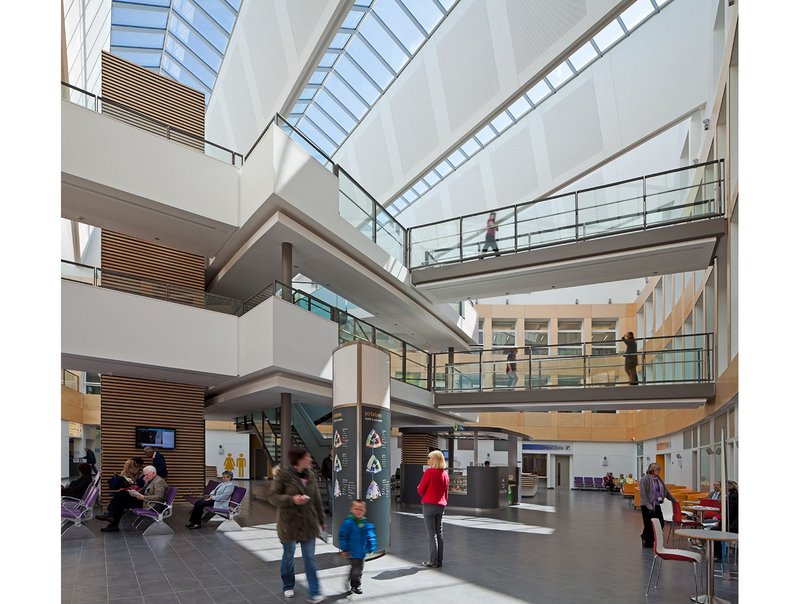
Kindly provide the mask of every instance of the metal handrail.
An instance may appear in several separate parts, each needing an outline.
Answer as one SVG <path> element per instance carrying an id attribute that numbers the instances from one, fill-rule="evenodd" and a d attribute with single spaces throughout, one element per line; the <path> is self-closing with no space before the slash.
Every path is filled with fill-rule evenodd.
<path id="1" fill-rule="evenodd" d="M 699 188 L 703 186 L 719 184 L 720 190 L 719 195 L 706 201 L 681 204 L 676 206 L 649 208 L 645 205 L 644 211 L 626 217 L 645 216 L 645 226 L 629 229 L 635 231 L 647 228 L 646 216 L 666 211 L 679 210 L 712 202 L 719 201 L 713 212 L 707 213 L 699 217 L 689 217 L 657 222 L 657 226 L 703 219 L 724 214 L 724 158 L 629 179 L 541 199 L 519 203 L 492 209 L 495 214 L 508 213 L 513 223 L 508 219 L 498 221 L 498 226 L 513 224 L 515 245 L 513 251 L 517 251 L 549 246 L 573 240 L 577 241 L 623 233 L 628 231 L 615 231 L 608 233 L 580 235 L 580 226 L 623 219 L 627 216 L 616 216 L 589 222 L 581 222 L 578 217 L 580 213 L 632 201 L 641 200 L 644 205 L 648 197 L 656 196 Z M 413 268 L 435 264 L 440 265 L 463 261 L 464 241 L 463 222 L 473 218 L 486 216 L 488 211 L 484 210 L 459 217 L 439 220 L 409 228 L 409 267 Z M 517 220 L 521 210 L 526 210 L 535 205 L 548 202 L 568 200 L 571 196 L 575 198 L 574 208 L 546 215 L 550 217 L 575 213 L 576 217 L 574 223 L 563 227 L 555 227 L 549 230 L 556 231 L 575 229 L 575 235 L 565 239 L 522 248 L 518 244 L 518 237 L 529 236 L 536 233 L 518 233 L 517 224 L 544 219 L 540 216 Z M 413 231 L 449 223 L 458 226 L 458 233 L 443 236 L 444 239 L 458 237 L 458 244 L 434 250 L 435 253 L 447 253 L 459 249 L 459 258 L 439 261 L 434 258 L 432 252 L 425 250 L 425 261 L 415 265 L 410 261 L 413 246 L 434 241 L 441 238 L 432 237 L 415 241 L 412 235 Z M 709 165 L 719 165 L 719 172 L 714 180 L 648 193 L 646 180 L 669 174 L 693 170 L 697 171 Z M 581 207 L 579 201 L 581 195 L 595 191 L 614 188 L 633 182 L 642 182 L 642 194 L 629 198 L 607 202 L 596 205 Z M 483 229 L 475 229 L 472 240 L 479 241 Z M 509 240 L 508 236 L 500 240 Z"/>
<path id="2" fill-rule="evenodd" d="M 565 387 L 593 387 L 612 384 L 612 382 L 591 383 L 592 374 L 599 375 L 615 372 L 625 363 L 603 364 L 603 359 L 626 359 L 626 351 L 592 354 L 586 354 L 586 346 L 594 343 L 582 342 L 570 346 L 580 346 L 583 354 L 573 355 L 525 355 L 521 358 L 507 359 L 511 350 L 525 350 L 558 348 L 559 344 L 518 347 L 509 347 L 475 350 L 457 353 L 459 359 L 439 365 L 437 358 L 449 353 L 432 353 L 435 376 L 440 376 L 439 368 L 444 368 L 445 384 L 443 388 L 434 380 L 434 391 L 490 391 L 511 389 L 508 385 L 488 385 L 485 378 L 498 375 L 497 364 L 504 365 L 510 362 L 517 363 L 517 372 L 526 375 L 523 368 L 527 367 L 527 377 L 522 384 L 516 385 L 512 389 L 519 390 Z M 704 383 L 713 381 L 713 332 L 636 339 L 644 345 L 636 354 L 641 357 L 642 385 L 657 383 Z M 689 375 L 672 379 L 655 379 L 647 375 L 655 366 L 696 368 L 696 376 Z M 534 376 L 538 375 L 540 381 L 545 369 L 548 376 L 559 373 L 580 378 L 580 384 L 564 384 L 534 385 Z M 699 338 L 705 340 L 702 346 L 690 344 L 679 348 L 666 348 L 672 341 L 690 339 L 695 341 Z M 466 388 L 454 386 L 456 372 L 466 377 L 471 384 Z M 647 350 L 649 341 L 664 345 Z M 681 357 L 671 361 L 663 359 L 666 354 Z M 573 363 L 575 366 L 557 367 L 558 363 Z M 507 358 L 491 358 L 492 354 L 505 356 Z M 461 371 L 466 367 L 475 367 L 473 371 Z M 469 376 L 478 376 L 476 380 Z M 573 374 L 578 369 L 579 375 Z"/>
<path id="3" fill-rule="evenodd" d="M 139 118 L 151 123 L 162 127 L 166 129 L 167 134 L 166 138 L 170 141 L 170 133 L 174 132 L 200 143 L 207 144 L 225 152 L 231 154 L 231 164 L 235 166 L 237 157 L 242 158 L 242 155 L 233 150 L 208 140 L 198 135 L 176 127 L 154 118 L 138 110 L 117 101 L 90 92 L 70 84 L 62 81 L 61 85 L 67 88 L 71 89 L 95 99 L 94 108 L 94 112 L 100 112 L 101 106 L 98 102 L 116 106 L 134 114 Z"/>

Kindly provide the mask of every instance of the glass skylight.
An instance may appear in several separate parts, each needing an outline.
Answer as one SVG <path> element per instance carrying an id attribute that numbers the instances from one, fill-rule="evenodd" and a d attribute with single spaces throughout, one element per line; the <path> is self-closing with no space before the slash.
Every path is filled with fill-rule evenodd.
<path id="1" fill-rule="evenodd" d="M 330 45 L 290 113 L 288 119 L 330 157 L 336 152 L 372 107 L 394 81 L 459 0 L 356 0 Z M 428 184 L 421 180 L 417 190 L 426 190 L 443 178 L 432 171 L 424 177 Z"/>
<path id="2" fill-rule="evenodd" d="M 204 93 L 207 105 L 232 32 L 241 4 L 241 0 L 112 0 L 111 52 L 150 70 L 165 75 Z"/>
<path id="3" fill-rule="evenodd" d="M 670 0 L 639 0 L 624 11 L 586 43 L 544 77 L 535 83 L 524 93 L 498 112 L 488 124 L 468 139 L 444 161 L 451 170 L 444 172 L 436 168 L 441 177 L 435 184 L 426 175 L 390 202 L 387 206 L 389 213 L 395 216 L 419 199 L 423 193 L 452 173 L 469 158 L 489 144 L 535 107 L 554 94 L 556 90 L 570 81 L 651 16 L 659 12 Z"/>

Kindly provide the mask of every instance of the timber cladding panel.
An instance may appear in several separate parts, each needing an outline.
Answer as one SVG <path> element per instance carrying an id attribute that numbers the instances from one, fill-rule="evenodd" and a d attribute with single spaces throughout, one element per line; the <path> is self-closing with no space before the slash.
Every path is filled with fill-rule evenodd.
<path id="1" fill-rule="evenodd" d="M 429 448 L 438 448 L 438 437 L 433 434 L 403 434 L 401 442 L 401 464 L 427 464 Z"/>
<path id="2" fill-rule="evenodd" d="M 168 126 L 199 137 L 199 141 L 189 137 L 181 137 L 179 133 L 170 133 L 168 138 L 174 138 L 185 144 L 203 150 L 203 144 L 205 120 L 205 102 L 203 93 L 162 75 L 157 74 L 103 50 L 101 64 L 101 96 L 113 102 L 103 104 L 102 112 L 160 135 L 167 136 L 166 128 L 150 122 L 146 118 L 151 118 Z"/>
<path id="3" fill-rule="evenodd" d="M 110 498 L 107 492 L 107 482 L 113 473 L 121 471 L 125 460 L 137 456 L 144 457 L 143 450 L 136 448 L 135 426 L 171 427 L 176 429 L 176 449 L 162 451 L 167 463 L 168 476 L 167 482 L 178 489 L 178 501 L 183 501 L 183 495 L 201 493 L 205 482 L 205 435 L 204 406 L 205 392 L 203 386 L 190 385 L 118 376 L 101 375 L 102 394 L 101 415 L 102 443 L 102 467 L 103 505 L 107 505 Z"/>
<path id="4" fill-rule="evenodd" d="M 102 286 L 138 294 L 167 299 L 197 306 L 203 306 L 205 283 L 205 257 L 161 246 L 113 231 L 101 230 L 101 248 Z"/>

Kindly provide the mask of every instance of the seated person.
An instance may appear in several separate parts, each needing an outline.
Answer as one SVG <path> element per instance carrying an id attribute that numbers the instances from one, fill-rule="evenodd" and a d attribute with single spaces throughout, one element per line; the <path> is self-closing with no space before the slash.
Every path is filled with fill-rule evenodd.
<path id="1" fill-rule="evenodd" d="M 728 532 L 738 533 L 738 485 L 735 481 L 727 480 L 727 489 L 728 491 L 726 500 L 727 504 L 727 514 Z M 721 542 L 715 540 L 714 545 L 714 560 L 721 560 Z M 710 530 L 721 530 L 720 524 L 718 524 Z"/>
<path id="2" fill-rule="evenodd" d="M 82 499 L 87 489 L 92 483 L 92 466 L 87 463 L 82 463 L 77 467 L 81 477 L 69 483 L 66 487 L 62 484 L 61 489 L 61 495 L 71 497 L 78 499 Z"/>
<path id="3" fill-rule="evenodd" d="M 713 484 L 713 490 L 708 493 L 707 498 L 710 499 L 719 500 L 721 497 L 721 485 L 720 481 L 715 481 Z"/>
<path id="4" fill-rule="evenodd" d="M 115 491 L 123 489 L 127 489 L 134 485 L 140 488 L 143 486 L 143 482 L 138 482 L 142 479 L 140 470 L 141 466 L 137 465 L 135 459 L 127 459 L 124 464 L 122 472 L 114 474 L 108 481 L 109 490 Z"/>
<path id="5" fill-rule="evenodd" d="M 201 500 L 195 503 L 189 519 L 189 523 L 186 526 L 191 529 L 196 529 L 201 528 L 201 522 L 204 508 L 210 507 L 221 508 L 226 508 L 234 490 L 234 486 L 231 482 L 233 474 L 229 469 L 222 472 L 222 478 L 223 482 L 216 486 L 208 496 Z"/>
<path id="6" fill-rule="evenodd" d="M 626 484 L 636 484 L 636 481 L 631 473 L 629 473 L 625 480 Z"/>
<path id="7" fill-rule="evenodd" d="M 132 508 L 142 508 L 144 503 L 153 501 L 164 502 L 166 496 L 167 484 L 165 480 L 156 474 L 156 469 L 152 466 L 146 466 L 143 470 L 145 484 L 142 491 L 130 490 L 120 490 L 113 497 L 108 506 L 108 515 L 96 517 L 101 520 L 106 520 L 110 523 L 100 531 L 104 532 L 119 532 L 118 525 L 125 511 Z"/>
<path id="8" fill-rule="evenodd" d="M 615 484 L 613 474 L 609 471 L 603 478 L 603 488 L 609 490 L 610 492 L 614 490 Z"/>

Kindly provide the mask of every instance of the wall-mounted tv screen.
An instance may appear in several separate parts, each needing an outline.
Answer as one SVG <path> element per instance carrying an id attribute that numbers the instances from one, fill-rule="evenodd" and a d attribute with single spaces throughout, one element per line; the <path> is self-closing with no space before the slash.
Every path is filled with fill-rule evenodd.
<path id="1" fill-rule="evenodd" d="M 175 449 L 175 429 L 164 427 L 136 427 L 135 432 L 136 448 L 143 448 L 150 446 L 154 448 L 167 449 Z"/>

